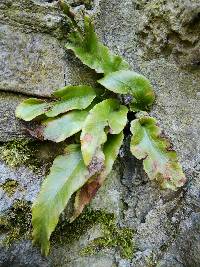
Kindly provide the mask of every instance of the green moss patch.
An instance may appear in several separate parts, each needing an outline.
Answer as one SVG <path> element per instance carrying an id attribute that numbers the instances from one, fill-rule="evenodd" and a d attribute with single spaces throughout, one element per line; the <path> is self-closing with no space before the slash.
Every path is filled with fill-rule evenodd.
<path id="1" fill-rule="evenodd" d="M 119 227 L 116 223 L 114 214 L 108 213 L 104 211 L 100 210 L 95 211 L 88 208 L 83 214 L 72 223 L 69 223 L 66 219 L 60 222 L 56 228 L 53 234 L 51 239 L 51 243 L 63 245 L 70 244 L 76 241 L 88 231 L 92 226 L 96 225 L 100 225 L 102 232 L 102 237 L 99 237 L 90 242 L 89 244 L 80 251 L 80 256 L 87 256 L 95 254 L 105 248 L 116 248 L 120 250 L 121 257 L 126 258 L 132 258 L 135 249 L 134 247 L 133 236 L 134 232 L 132 229 Z M 21 239 L 31 239 L 31 205 L 25 201 L 17 200 L 12 208 L 7 211 L 4 215 L 0 216 L 0 233 L 6 233 L 6 238 L 2 241 L 4 245 L 9 246 L 14 242 Z"/>
<path id="2" fill-rule="evenodd" d="M 41 171 L 41 167 L 45 167 L 46 171 L 50 167 L 55 157 L 63 152 L 63 148 L 65 147 L 65 143 L 56 144 L 48 141 L 39 141 L 24 139 L 15 140 L 5 143 L 0 143 L 0 158 L 9 166 L 13 168 L 23 166 L 25 166 L 32 170 L 32 171 L 40 173 Z"/>
<path id="3" fill-rule="evenodd" d="M 11 179 L 8 180 L 0 186 L 6 193 L 10 198 L 16 191 L 18 186 L 18 182 L 15 180 L 9 180 Z"/>
<path id="4" fill-rule="evenodd" d="M 85 256 L 95 254 L 99 251 L 105 248 L 115 248 L 119 249 L 120 253 L 123 258 L 132 258 L 134 251 L 134 247 L 133 238 L 134 230 L 127 228 L 121 228 L 117 226 L 114 214 L 107 213 L 101 210 L 95 210 L 87 209 L 84 213 L 71 224 L 65 221 L 59 224 L 52 236 L 52 242 L 64 244 L 68 243 L 68 244 L 78 239 L 84 234 L 93 226 L 99 224 L 101 228 L 102 232 L 102 236 L 95 239 L 80 251 L 81 256 Z"/>
<path id="5" fill-rule="evenodd" d="M 24 139 L 21 139 L 12 141 L 9 142 L 1 145 L 1 147 L 0 158 L 4 160 L 6 164 L 12 167 L 15 167 L 23 165 L 29 166 L 37 166 L 39 162 L 35 155 L 38 146 L 36 142 Z"/>
<path id="6" fill-rule="evenodd" d="M 23 238 L 29 239 L 31 236 L 31 215 L 30 204 L 25 201 L 21 201 L 20 200 L 16 201 L 12 208 L 7 211 L 7 212 L 0 216 L 0 233 L 4 233 L 6 234 L 6 238 L 2 241 L 4 245 L 10 246 L 8 245 L 10 245 L 15 241 L 19 240 Z"/>

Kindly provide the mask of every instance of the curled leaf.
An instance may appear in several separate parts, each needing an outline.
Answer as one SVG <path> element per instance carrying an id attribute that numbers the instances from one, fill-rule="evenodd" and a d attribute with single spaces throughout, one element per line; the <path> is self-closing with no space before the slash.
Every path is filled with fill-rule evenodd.
<path id="1" fill-rule="evenodd" d="M 111 171 L 118 154 L 124 138 L 123 132 L 120 133 L 116 135 L 109 135 L 107 142 L 104 144 L 103 151 L 105 158 L 104 168 L 102 172 L 98 174 L 97 174 L 88 180 L 88 181 L 76 194 L 74 206 L 74 213 L 71 219 L 71 222 L 77 218 L 82 212 L 85 206 L 90 203 L 92 199 L 96 194 L 98 190 L 101 186 L 108 175 Z"/>
<path id="2" fill-rule="evenodd" d="M 119 134 L 124 128 L 126 124 L 127 120 L 127 114 L 128 110 L 125 106 L 121 105 L 118 100 L 114 99 L 107 99 L 98 104 L 94 106 L 94 108 L 90 110 L 89 114 L 86 119 L 82 129 L 81 138 L 81 148 L 83 156 L 84 161 L 87 166 L 90 164 L 99 148 L 106 142 L 107 136 L 106 130 L 112 134 Z"/>
<path id="3" fill-rule="evenodd" d="M 50 170 L 50 173 L 43 182 L 41 190 L 36 200 L 33 205 L 32 210 L 33 239 L 33 241 L 40 244 L 42 253 L 43 254 L 47 255 L 49 251 L 49 239 L 51 234 L 54 230 L 58 222 L 59 217 L 61 213 L 64 209 L 73 193 L 83 186 L 88 179 L 90 175 L 88 170 L 85 166 L 82 157 L 79 145 L 69 145 L 66 150 L 65 155 L 59 156 L 55 159 L 53 164 Z"/>
<path id="4" fill-rule="evenodd" d="M 26 121 L 30 121 L 40 115 L 45 113 L 50 107 L 51 104 L 46 102 L 43 100 L 32 98 L 28 99 L 27 99 L 22 102 L 17 106 L 16 111 L 15 113 L 16 117 L 22 119 Z"/>
<path id="5" fill-rule="evenodd" d="M 80 34 L 80 31 L 76 31 L 72 32 L 69 39 L 69 43 L 66 46 L 66 48 L 72 50 L 79 59 L 86 65 L 93 69 L 98 73 L 105 73 L 105 74 L 119 70 L 128 69 L 129 67 L 128 63 L 119 56 L 112 54 L 107 47 L 102 44 L 99 40 L 94 30 L 94 26 L 89 17 L 85 17 L 84 26 L 84 32 Z"/>
<path id="6" fill-rule="evenodd" d="M 155 98 L 154 92 L 149 80 L 142 75 L 130 70 L 120 70 L 122 71 L 118 71 L 111 73 L 110 73 L 103 78 L 98 81 L 99 83 L 109 90 L 119 94 L 131 95 L 132 96 L 132 100 L 130 106 L 132 110 L 132 111 L 145 110 L 149 108 L 152 104 Z"/>
<path id="7" fill-rule="evenodd" d="M 171 150 L 171 145 L 169 141 L 165 138 L 161 136 L 161 132 L 160 128 L 156 124 L 156 119 L 142 114 L 143 115 L 139 115 L 139 118 L 131 122 L 131 131 L 133 135 L 131 141 L 131 145 L 130 149 L 132 153 L 135 157 L 139 159 L 143 159 L 144 169 L 151 180 L 155 179 L 159 182 L 162 188 L 169 188 L 175 190 L 179 187 L 183 186 L 186 181 L 186 178 L 182 170 L 181 166 L 178 162 L 177 155 L 175 151 Z"/>
<path id="8" fill-rule="evenodd" d="M 76 110 L 74 111 L 68 112 L 68 113 L 58 118 L 49 119 L 47 120 L 43 123 L 44 128 L 43 126 L 42 134 L 45 140 L 50 140 L 56 142 L 60 142 L 80 131 L 82 128 L 85 120 L 88 114 L 88 112 L 83 110 L 83 111 Z"/>
<path id="9" fill-rule="evenodd" d="M 96 96 L 95 91 L 92 87 L 85 85 L 80 85 L 76 86 L 67 86 L 54 92 L 53 95 L 60 99 L 56 102 L 55 102 L 49 111 L 44 114 L 49 117 L 54 117 L 62 113 L 68 112 L 68 111 L 72 110 L 77 109 L 81 110 L 87 108 L 91 103 L 95 97 Z"/>

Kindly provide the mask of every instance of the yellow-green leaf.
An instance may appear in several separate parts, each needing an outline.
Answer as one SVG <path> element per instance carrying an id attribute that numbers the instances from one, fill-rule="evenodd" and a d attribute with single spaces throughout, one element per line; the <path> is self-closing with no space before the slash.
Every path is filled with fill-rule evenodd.
<path id="1" fill-rule="evenodd" d="M 125 69 L 129 69 L 129 64 L 119 56 L 112 54 L 107 47 L 102 44 L 99 40 L 94 30 L 94 26 L 89 17 L 85 17 L 84 28 L 84 32 L 80 33 L 79 31 L 75 31 L 71 33 L 69 40 L 70 41 L 66 46 L 66 48 L 72 50 L 79 59 L 86 65 L 93 69 L 98 73 L 105 73 L 105 74 L 119 70 Z"/>
<path id="2" fill-rule="evenodd" d="M 111 171 L 114 163 L 117 157 L 121 146 L 123 142 L 124 136 L 123 132 L 120 133 L 116 135 L 110 135 L 109 134 L 108 139 L 103 148 L 103 151 L 105 155 L 105 168 L 101 174 L 102 180 L 100 181 L 104 180 Z"/>
<path id="3" fill-rule="evenodd" d="M 42 131 L 42 134 L 45 140 L 50 140 L 56 142 L 60 142 L 80 131 L 82 128 L 85 120 L 88 114 L 88 112 L 84 110 L 77 110 L 69 112 L 68 113 L 58 118 L 49 119 L 44 122 L 43 125 L 44 127 Z"/>
<path id="4" fill-rule="evenodd" d="M 85 164 L 88 166 L 94 158 L 98 150 L 101 149 L 101 145 L 105 143 L 107 139 L 107 132 L 114 134 L 119 134 L 124 128 L 126 124 L 127 120 L 127 114 L 128 110 L 125 106 L 121 105 L 118 100 L 114 99 L 107 99 L 96 105 L 94 107 L 89 113 L 88 117 L 87 117 L 82 129 L 81 138 L 81 148 Z"/>
<path id="5" fill-rule="evenodd" d="M 132 153 L 135 157 L 139 159 L 143 159 L 144 169 L 151 180 L 155 179 L 158 181 L 162 188 L 169 188 L 175 190 L 179 187 L 183 186 L 186 181 L 186 178 L 182 170 L 181 166 L 178 162 L 177 155 L 175 151 L 171 150 L 171 145 L 169 141 L 165 138 L 161 136 L 161 129 L 155 124 L 157 123 L 155 119 L 144 114 L 138 114 L 139 118 L 131 122 L 131 131 L 133 135 L 131 141 L 131 145 L 130 149 Z"/>
<path id="6" fill-rule="evenodd" d="M 71 219 L 71 222 L 77 218 L 82 212 L 84 208 L 87 204 L 89 204 L 92 199 L 96 194 L 98 190 L 102 185 L 104 181 L 107 177 L 108 175 L 111 171 L 118 154 L 124 138 L 123 132 L 120 133 L 115 135 L 109 135 L 108 138 L 107 142 L 104 144 L 103 148 L 103 152 L 105 156 L 105 160 L 104 167 L 103 171 L 99 174 L 96 175 L 89 180 L 88 181 L 82 188 L 77 191 L 75 199 L 74 207 L 74 211 L 73 215 Z"/>
<path id="7" fill-rule="evenodd" d="M 45 113 L 50 107 L 50 103 L 48 103 L 43 100 L 32 98 L 28 99 L 27 99 L 22 102 L 17 106 L 15 114 L 17 118 L 18 118 L 22 119 L 26 121 L 30 121 L 40 115 Z"/>
<path id="8" fill-rule="evenodd" d="M 69 145 L 66 149 L 65 154 L 56 158 L 51 168 L 50 173 L 43 182 L 41 190 L 36 200 L 33 205 L 32 210 L 33 239 L 34 243 L 39 243 L 41 246 L 41 250 L 44 255 L 47 255 L 49 251 L 49 239 L 51 234 L 54 230 L 58 222 L 60 214 L 64 209 L 73 193 L 77 191 L 81 187 L 85 184 L 89 177 L 89 171 L 85 166 L 82 157 L 79 145 Z"/>
<path id="9" fill-rule="evenodd" d="M 142 75 L 130 70 L 123 70 L 111 73 L 110 73 L 103 78 L 98 81 L 99 83 L 109 90 L 119 94 L 131 95 L 132 99 L 130 106 L 133 111 L 144 110 L 148 109 L 152 104 L 155 98 L 154 92 L 149 80 Z"/>
<path id="10" fill-rule="evenodd" d="M 54 117 L 62 113 L 68 112 L 68 111 L 76 109 L 80 109 L 79 110 L 87 108 L 91 103 L 95 97 L 96 96 L 95 91 L 92 87 L 85 85 L 79 85 L 77 86 L 67 86 L 54 92 L 53 95 L 60 99 L 56 102 L 55 102 L 51 109 L 47 112 L 45 114 L 49 117 Z"/>

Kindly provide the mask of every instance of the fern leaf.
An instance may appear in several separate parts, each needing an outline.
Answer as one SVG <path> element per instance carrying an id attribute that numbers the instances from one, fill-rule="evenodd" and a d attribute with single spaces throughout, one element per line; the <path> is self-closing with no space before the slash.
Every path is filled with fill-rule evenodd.
<path id="1" fill-rule="evenodd" d="M 65 155 L 59 156 L 55 159 L 49 174 L 44 181 L 39 195 L 33 205 L 32 210 L 33 239 L 33 240 L 41 245 L 41 250 L 43 254 L 47 255 L 49 251 L 49 239 L 51 234 L 54 230 L 58 222 L 59 217 L 61 213 L 64 209 L 70 198 L 73 193 L 83 186 L 88 179 L 90 175 L 88 170 L 85 166 L 82 157 L 79 145 L 69 145 L 66 150 Z"/>
<path id="2" fill-rule="evenodd" d="M 51 104 L 39 99 L 31 98 L 29 99 L 27 99 L 22 102 L 17 106 L 15 114 L 17 118 L 18 118 L 22 119 L 26 121 L 30 121 L 40 115 L 45 113 L 50 107 Z"/>
<path id="3" fill-rule="evenodd" d="M 143 159 L 143 163 L 144 169 L 151 180 L 155 179 L 159 182 L 162 188 L 169 188 L 175 190 L 179 187 L 183 186 L 186 181 L 186 178 L 182 170 L 181 166 L 178 162 L 177 155 L 175 151 L 171 150 L 171 145 L 169 141 L 165 138 L 161 136 L 161 129 L 155 124 L 157 123 L 155 119 L 146 115 L 142 114 L 144 113 L 138 115 L 139 118 L 131 122 L 131 131 L 133 135 L 131 141 L 131 145 L 130 149 L 132 153 L 135 157 L 139 159 Z"/>
<path id="4" fill-rule="evenodd" d="M 85 120 L 88 114 L 88 112 L 84 110 L 83 111 L 76 110 L 74 111 L 68 112 L 68 113 L 58 118 L 53 118 L 49 119 L 44 122 L 43 123 L 42 131 L 41 135 L 43 136 L 45 140 L 50 140 L 56 142 L 60 142 L 80 131 L 82 128 Z"/>
<path id="5" fill-rule="evenodd" d="M 81 148 L 83 156 L 84 161 L 87 166 L 94 161 L 99 162 L 98 157 L 96 153 L 100 148 L 101 150 L 101 145 L 105 143 L 107 138 L 106 131 L 112 134 L 119 134 L 124 128 L 126 124 L 127 120 L 127 114 L 128 110 L 125 106 L 121 105 L 118 100 L 114 99 L 107 99 L 96 105 L 94 107 L 89 113 L 88 117 L 86 119 L 82 129 L 81 138 Z"/>
<path id="6" fill-rule="evenodd" d="M 92 87 L 85 85 L 79 85 L 77 86 L 67 86 L 54 92 L 53 95 L 60 99 L 56 102 L 55 102 L 51 109 L 47 112 L 44 114 L 49 117 L 54 117 L 62 113 L 68 112 L 68 111 L 76 109 L 80 109 L 79 110 L 87 108 L 91 103 L 95 97 L 96 96 L 95 91 Z"/>
<path id="7" fill-rule="evenodd" d="M 110 73 L 103 78 L 98 81 L 99 83 L 109 90 L 114 92 L 120 94 L 130 95 L 132 97 L 132 101 L 131 102 L 130 107 L 132 111 L 145 110 L 149 108 L 152 104 L 155 98 L 153 90 L 151 85 L 148 79 L 141 75 L 133 71 L 127 70 L 121 70 L 123 71 L 119 71 L 111 73 Z"/>
<path id="8" fill-rule="evenodd" d="M 95 90 L 91 87 L 86 85 L 81 85 L 77 86 L 67 86 L 54 92 L 55 97 L 59 98 L 59 100 L 54 102 L 48 103 L 43 100 L 33 98 L 27 99 L 20 103 L 16 109 L 16 117 L 17 117 L 26 121 L 30 121 L 40 115 L 44 114 L 49 117 L 54 117 L 62 113 L 68 112 L 68 111 L 76 109 L 81 110 L 87 108 L 92 102 L 96 96 Z"/>
<path id="9" fill-rule="evenodd" d="M 107 141 L 104 145 L 103 150 L 105 157 L 104 169 L 101 173 L 96 175 L 89 180 L 88 181 L 76 194 L 74 208 L 75 208 L 74 213 L 71 219 L 71 222 L 77 218 L 82 212 L 84 208 L 87 204 L 89 204 L 92 199 L 96 194 L 98 190 L 102 185 L 104 181 L 108 175 L 111 171 L 118 154 L 124 138 L 123 132 L 120 133 L 116 135 L 109 135 Z"/>
<path id="10" fill-rule="evenodd" d="M 77 31 L 72 32 L 69 38 L 69 42 L 66 46 L 66 48 L 72 50 L 79 59 L 86 65 L 93 69 L 98 73 L 105 73 L 105 74 L 119 70 L 125 69 L 129 69 L 129 64 L 119 56 L 112 54 L 107 47 L 102 44 L 99 40 L 94 30 L 94 26 L 89 17 L 85 17 L 84 26 L 84 31 L 85 32 L 81 33 Z"/>

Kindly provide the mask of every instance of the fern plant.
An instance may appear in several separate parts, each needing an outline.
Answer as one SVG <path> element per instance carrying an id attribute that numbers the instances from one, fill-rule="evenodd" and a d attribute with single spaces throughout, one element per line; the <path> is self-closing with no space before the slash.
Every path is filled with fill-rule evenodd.
<path id="1" fill-rule="evenodd" d="M 72 20 L 73 30 L 70 34 L 66 48 L 72 50 L 77 57 L 86 65 L 103 76 L 98 81 L 100 89 L 85 85 L 66 86 L 55 91 L 52 96 L 52 100 L 48 101 L 32 98 L 23 101 L 16 109 L 16 117 L 26 121 L 42 118 L 41 126 L 30 133 L 41 139 L 56 142 L 61 142 L 74 135 L 79 136 L 81 141 L 66 146 L 64 154 L 57 157 L 54 161 L 49 174 L 44 181 L 40 192 L 32 207 L 33 241 L 40 244 L 42 253 L 47 255 L 49 251 L 49 239 L 57 224 L 60 216 L 72 195 L 76 192 L 74 207 L 74 212 L 71 221 L 77 218 L 99 189 L 110 172 L 118 154 L 124 138 L 123 130 L 127 124 L 127 112 L 135 112 L 136 119 L 131 122 L 131 136 L 130 150 L 137 159 L 143 160 L 144 169 L 151 180 L 155 180 L 164 188 L 175 190 L 183 185 L 186 179 L 177 158 L 176 152 L 172 150 L 170 142 L 163 137 L 155 119 L 151 117 L 147 113 L 154 101 L 155 97 L 151 83 L 142 75 L 131 70 L 130 66 L 122 57 L 115 55 L 105 46 L 100 42 L 94 30 L 94 25 L 89 17 L 85 16 L 83 30 L 79 27 L 68 7 L 61 0 L 61 6 L 64 11 Z M 104 87 L 105 92 L 101 94 Z M 124 99 L 129 101 L 121 101 Z"/>

